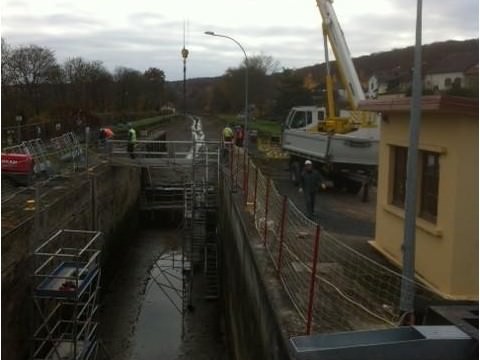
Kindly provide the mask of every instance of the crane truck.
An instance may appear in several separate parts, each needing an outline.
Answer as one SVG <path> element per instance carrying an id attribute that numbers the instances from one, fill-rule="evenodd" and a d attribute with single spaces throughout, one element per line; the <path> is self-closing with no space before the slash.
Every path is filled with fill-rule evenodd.
<path id="1" fill-rule="evenodd" d="M 363 184 L 367 184 L 375 177 L 378 160 L 379 114 L 359 111 L 358 106 L 366 97 L 353 63 L 348 46 L 332 5 L 333 0 L 316 0 L 322 19 L 325 52 L 327 107 L 307 106 L 298 106 L 291 109 L 285 121 L 282 139 L 282 149 L 290 155 L 290 162 L 289 167 L 292 180 L 297 186 L 300 178 L 301 169 L 305 160 L 311 160 L 320 173 L 322 180 L 322 188 L 334 187 L 345 188 L 350 192 L 355 193 L 359 191 Z M 335 56 L 338 70 L 351 110 L 340 110 L 337 115 L 335 108 L 333 84 L 328 57 L 328 48 L 327 37 Z M 376 83 L 374 77 L 369 83 L 369 93 L 372 98 L 376 91 Z"/>

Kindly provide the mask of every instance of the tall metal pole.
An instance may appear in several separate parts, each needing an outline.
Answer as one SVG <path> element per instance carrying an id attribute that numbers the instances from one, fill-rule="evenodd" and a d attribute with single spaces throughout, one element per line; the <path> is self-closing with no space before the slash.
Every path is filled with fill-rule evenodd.
<path id="1" fill-rule="evenodd" d="M 415 266 L 415 240 L 417 205 L 417 167 L 418 147 L 421 113 L 422 76 L 421 72 L 422 56 L 422 46 L 421 42 L 422 30 L 422 0 L 417 0 L 416 39 L 414 58 L 414 68 L 412 88 L 411 114 L 409 134 L 409 144 L 407 166 L 404 236 L 403 247 L 404 251 L 403 258 L 403 275 L 401 288 L 400 309 L 403 314 L 404 324 L 414 324 L 414 300 L 415 290 L 414 286 Z"/>
<path id="2" fill-rule="evenodd" d="M 244 147 L 248 153 L 249 136 L 248 135 L 248 119 L 249 115 L 248 106 L 248 68 L 249 66 L 248 57 L 245 50 L 239 42 L 233 38 L 229 36 L 215 33 L 211 31 L 206 31 L 205 34 L 207 35 L 226 38 L 231 40 L 238 45 L 244 54 L 245 60 L 245 98 L 244 121 Z"/>
<path id="3" fill-rule="evenodd" d="M 186 60 L 188 56 L 189 52 L 185 47 L 183 47 L 181 52 L 183 60 L 183 110 L 184 118 L 186 118 Z"/>
<path id="4" fill-rule="evenodd" d="M 182 293 L 182 302 L 188 301 L 187 309 L 193 309 L 192 299 L 193 279 L 193 237 L 191 232 L 190 241 L 190 256 L 191 254 L 190 263 L 190 271 L 188 281 L 188 294 Z M 184 119 L 186 119 L 186 62 L 189 52 L 185 46 L 185 22 L 184 24 L 184 33 L 183 46 L 181 53 L 183 60 L 183 111 Z M 193 225 L 194 217 L 194 208 L 193 203 L 195 200 L 194 181 L 195 170 L 194 172 L 195 151 L 196 145 L 194 136 L 192 136 L 192 142 L 193 146 L 192 153 L 193 156 L 192 161 L 192 189 L 191 220 Z M 182 237 L 182 271 L 183 275 L 182 280 L 182 288 L 187 290 L 185 283 L 187 280 L 185 268 L 186 248 L 187 245 L 185 236 Z M 184 305 L 182 305 L 182 339 L 185 334 L 185 320 Z M 184 299 L 185 295 L 187 295 L 189 299 Z M 186 197 L 186 193 L 187 189 L 184 189 Z M 193 233 L 193 228 L 191 230 Z"/>

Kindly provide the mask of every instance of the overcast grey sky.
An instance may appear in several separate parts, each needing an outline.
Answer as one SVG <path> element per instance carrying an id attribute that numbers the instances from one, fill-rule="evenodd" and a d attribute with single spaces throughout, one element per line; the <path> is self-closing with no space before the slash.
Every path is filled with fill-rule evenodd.
<path id="1" fill-rule="evenodd" d="M 53 49 L 60 63 L 69 57 L 81 56 L 89 60 L 101 60 L 110 71 L 117 66 L 126 66 L 142 71 L 154 65 L 164 71 L 168 80 L 177 80 L 183 77 L 183 67 L 180 52 L 183 45 L 183 34 L 184 20 L 188 22 L 186 40 L 190 53 L 187 64 L 187 74 L 189 78 L 222 75 L 228 67 L 237 67 L 243 59 L 242 51 L 232 41 L 203 35 L 204 31 L 213 31 L 231 36 L 241 43 L 249 56 L 262 54 L 271 56 L 280 63 L 280 67 L 297 68 L 323 62 L 324 58 L 321 18 L 315 0 L 140 0 L 133 1 L 106 0 L 1 0 L 1 20 L 2 36 L 12 45 L 33 43 Z M 345 35 L 353 57 L 413 45 L 416 8 L 416 0 L 336 0 L 333 5 Z M 478 0 L 423 0 L 423 44 L 452 39 L 460 40 L 478 38 L 478 21 L 479 9 Z"/>

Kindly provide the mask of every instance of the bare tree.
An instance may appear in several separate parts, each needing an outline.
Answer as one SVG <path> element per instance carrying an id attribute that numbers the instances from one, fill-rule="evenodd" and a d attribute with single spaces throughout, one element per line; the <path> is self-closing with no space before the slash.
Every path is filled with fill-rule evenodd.
<path id="1" fill-rule="evenodd" d="M 89 93 L 92 100 L 92 107 L 98 111 L 105 111 L 113 106 L 113 98 L 114 100 L 113 92 L 113 78 L 111 74 L 105 67 L 101 61 L 91 61 L 89 68 L 88 76 L 90 80 L 89 85 Z"/>
<path id="2" fill-rule="evenodd" d="M 13 80 L 13 72 L 11 68 L 10 58 L 11 56 L 11 48 L 6 41 L 2 36 L 1 41 L 1 76 L 2 92 L 6 86 L 11 84 Z"/>
<path id="3" fill-rule="evenodd" d="M 164 97 L 165 87 L 165 75 L 163 71 L 155 67 L 151 67 L 145 71 L 143 75 L 145 82 L 145 107 L 148 109 L 154 109 L 159 111 L 161 106 L 165 101 Z"/>
<path id="4" fill-rule="evenodd" d="M 268 100 L 272 98 L 274 89 L 269 75 L 277 69 L 279 63 L 270 56 L 259 55 L 250 57 L 248 61 L 249 97 L 250 104 L 254 104 L 260 113 L 265 113 L 267 106 Z M 231 68 L 227 70 L 220 83 L 216 85 L 215 93 L 218 94 L 214 101 L 222 102 L 218 104 L 212 103 L 214 109 L 219 108 L 230 111 L 236 111 L 243 112 L 244 101 L 245 77 L 245 71 L 246 63 L 244 60 L 238 68 Z M 218 96 L 221 92 L 224 96 Z"/>
<path id="5" fill-rule="evenodd" d="M 17 99 L 13 95 L 9 85 L 11 85 L 13 80 L 13 73 L 10 64 L 11 48 L 6 41 L 2 36 L 1 41 L 1 90 L 2 94 L 1 98 L 2 106 L 2 116 L 3 124 L 8 122 L 11 111 L 6 112 L 16 105 L 13 104 Z M 9 104 L 9 106 L 5 105 Z"/>
<path id="6" fill-rule="evenodd" d="M 116 67 L 114 74 L 114 80 L 116 83 L 117 105 L 119 110 L 126 111 L 130 111 L 137 110 L 140 106 L 142 91 L 142 85 L 143 79 L 142 74 L 138 71 L 130 68 L 122 67 Z"/>
<path id="7" fill-rule="evenodd" d="M 72 57 L 74 58 L 69 58 L 64 62 L 63 66 L 63 70 L 65 75 L 65 79 L 67 83 L 76 83 L 83 82 L 87 80 L 88 72 L 88 62 L 81 57 Z"/>
<path id="8" fill-rule="evenodd" d="M 17 85 L 21 86 L 27 93 L 29 98 L 33 104 L 35 113 L 38 115 L 40 110 L 39 91 L 40 84 L 47 83 L 52 80 L 52 77 L 57 76 L 57 63 L 54 54 L 52 50 L 34 45 L 30 45 L 13 49 L 9 57 L 9 65 L 12 71 L 12 82 Z"/>
<path id="9" fill-rule="evenodd" d="M 68 92 L 68 101 L 71 106 L 86 109 L 100 109 L 105 110 L 107 101 L 107 96 L 112 78 L 110 74 L 103 65 L 102 61 L 87 61 L 80 57 L 74 57 L 66 60 L 63 65 L 63 71 Z"/>
<path id="10" fill-rule="evenodd" d="M 278 70 L 279 66 L 279 62 L 272 57 L 262 54 L 253 56 L 248 59 L 249 70 L 253 69 L 261 73 L 266 75 L 270 75 Z M 245 61 L 243 61 L 242 67 L 245 67 Z"/>
<path id="11" fill-rule="evenodd" d="M 291 107 L 301 105 L 309 105 L 313 104 L 312 91 L 305 86 L 304 79 L 301 74 L 298 73 L 291 69 L 283 69 L 282 73 L 278 74 L 275 85 L 276 87 L 276 94 L 274 98 L 275 103 L 273 111 L 276 118 L 283 120 L 286 116 Z"/>

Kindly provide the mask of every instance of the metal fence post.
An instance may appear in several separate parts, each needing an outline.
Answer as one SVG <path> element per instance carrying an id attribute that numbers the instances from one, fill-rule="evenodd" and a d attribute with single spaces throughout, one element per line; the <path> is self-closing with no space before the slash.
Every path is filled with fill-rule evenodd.
<path id="1" fill-rule="evenodd" d="M 265 201 L 265 214 L 264 233 L 264 246 L 266 247 L 267 240 L 268 226 L 268 217 L 269 199 L 270 193 L 271 181 L 269 177 L 267 180 L 266 198 Z"/>
<path id="2" fill-rule="evenodd" d="M 234 152 L 233 146 L 230 146 L 229 149 L 230 167 L 230 182 L 231 180 L 230 187 L 231 192 L 233 189 L 234 184 L 233 181 L 233 150 Z"/>
<path id="3" fill-rule="evenodd" d="M 246 181 L 245 176 L 245 172 L 246 174 L 245 167 L 245 157 L 247 154 L 247 153 L 244 149 L 243 154 L 243 176 L 242 187 L 244 194 L 245 192 L 245 183 L 246 185 L 245 179 Z"/>
<path id="4" fill-rule="evenodd" d="M 281 272 L 282 261 L 283 253 L 284 238 L 285 228 L 285 222 L 288 203 L 288 198 L 289 197 L 285 196 L 283 198 L 282 209 L 280 227 L 280 239 L 278 256 L 277 261 L 277 276 L 280 276 Z"/>
<path id="5" fill-rule="evenodd" d="M 316 230 L 312 260 L 312 271 L 310 281 L 309 297 L 308 302 L 307 314 L 306 335 L 311 335 L 312 320 L 313 312 L 313 307 L 315 296 L 315 285 L 317 264 L 318 258 L 318 254 L 320 235 L 320 225 L 316 225 Z"/>
<path id="6" fill-rule="evenodd" d="M 245 192 L 245 204 L 249 203 L 248 202 L 249 188 L 249 182 L 250 164 L 250 160 L 248 155 L 247 153 L 247 157 L 246 170 L 244 171 L 245 175 L 244 194 Z"/>
<path id="7" fill-rule="evenodd" d="M 258 177 L 258 167 L 256 167 L 255 170 L 255 175 L 254 192 L 254 202 L 253 215 L 255 219 L 257 204 L 257 195 Z"/>
<path id="8" fill-rule="evenodd" d="M 89 173 L 87 168 L 87 174 L 89 181 L 90 194 L 91 222 L 91 230 L 94 231 L 97 229 L 96 222 L 97 213 L 96 212 L 95 185 L 95 174 L 93 173 Z"/>
<path id="9" fill-rule="evenodd" d="M 237 153 L 236 160 L 236 168 L 235 185 L 236 190 L 239 186 L 238 185 L 239 169 L 239 160 L 240 154 L 237 148 L 236 153 Z"/>

